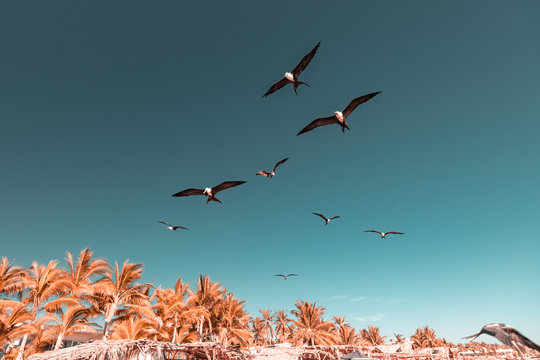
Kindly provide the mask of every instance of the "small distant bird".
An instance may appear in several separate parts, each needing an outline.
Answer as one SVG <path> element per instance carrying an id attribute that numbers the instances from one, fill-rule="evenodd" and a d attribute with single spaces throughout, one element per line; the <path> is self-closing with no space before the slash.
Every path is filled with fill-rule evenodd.
<path id="1" fill-rule="evenodd" d="M 178 229 L 182 229 L 189 230 L 188 228 L 181 226 L 173 226 L 170 224 L 166 222 L 162 221 L 158 221 L 158 223 L 161 223 L 167 225 L 169 230 L 173 230 L 174 231 Z"/>
<path id="2" fill-rule="evenodd" d="M 340 125 L 343 133 L 345 132 L 345 128 L 350 130 L 346 122 L 347 117 L 355 110 L 357 106 L 363 103 L 368 101 L 372 98 L 382 92 L 378 91 L 353 99 L 347 106 L 343 111 L 336 111 L 334 116 L 319 118 L 315 119 L 298 133 L 297 136 L 304 133 L 308 132 L 318 127 L 332 124 L 336 124 Z"/>
<path id="3" fill-rule="evenodd" d="M 260 170 L 256 175 L 261 175 L 265 177 L 272 178 L 274 175 L 275 177 L 275 171 L 278 166 L 286 162 L 289 158 L 285 158 L 285 159 L 278 161 L 274 166 L 272 171 L 270 172 L 268 172 L 264 170 Z"/>
<path id="4" fill-rule="evenodd" d="M 334 216 L 330 218 L 327 218 L 323 215 L 322 214 L 313 212 L 313 214 L 318 216 L 322 218 L 325 222 L 325 225 L 329 225 L 328 224 L 331 220 L 341 217 L 339 216 Z"/>
<path id="5" fill-rule="evenodd" d="M 487 334 L 492 336 L 506 345 L 511 347 L 520 353 L 525 352 L 526 348 L 529 348 L 540 352 L 540 346 L 536 344 L 522 334 L 514 328 L 506 325 L 502 323 L 492 323 L 484 326 L 479 333 L 469 336 L 462 338 L 465 339 L 475 339 L 482 334 Z"/>
<path id="6" fill-rule="evenodd" d="M 386 238 L 386 235 L 393 234 L 404 234 L 406 233 L 396 232 L 380 232 L 376 230 L 368 230 L 364 232 L 372 232 L 380 234 L 381 238 Z"/>
<path id="7" fill-rule="evenodd" d="M 291 72 L 286 72 L 283 79 L 279 81 L 272 85 L 268 91 L 262 96 L 265 97 L 278 90 L 288 84 L 292 83 L 294 88 L 295 93 L 298 95 L 297 88 L 302 84 L 309 86 L 307 83 L 297 80 L 300 74 L 305 69 L 312 59 L 316 53 L 320 45 L 320 41 L 298 64 Z"/>
<path id="8" fill-rule="evenodd" d="M 193 195 L 203 195 L 208 196 L 207 203 L 211 201 L 216 201 L 222 203 L 215 195 L 219 192 L 229 188 L 237 186 L 246 183 L 246 181 L 226 181 L 212 188 L 199 189 L 195 188 L 190 188 L 176 193 L 171 196 L 176 197 L 183 197 Z"/>
<path id="9" fill-rule="evenodd" d="M 288 277 L 293 276 L 299 276 L 296 274 L 290 274 L 286 275 L 280 274 L 275 274 L 277 275 L 273 275 L 277 277 L 278 276 L 280 276 L 284 278 L 284 280 L 287 280 Z"/>

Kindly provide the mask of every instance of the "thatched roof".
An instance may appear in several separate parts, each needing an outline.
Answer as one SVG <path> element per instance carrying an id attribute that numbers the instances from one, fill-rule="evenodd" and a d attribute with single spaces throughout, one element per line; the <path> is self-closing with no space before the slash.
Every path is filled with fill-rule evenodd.
<path id="1" fill-rule="evenodd" d="M 140 340 L 107 340 L 97 341 L 63 349 L 36 354 L 29 356 L 27 360 L 135 360 L 139 359 L 139 355 L 153 355 L 154 359 L 166 360 L 170 359 L 187 358 L 195 360 L 240 360 L 249 359 L 250 356 L 235 350 L 226 348 L 216 343 L 201 343 L 179 344 L 167 342 L 153 341 L 144 339 Z"/>

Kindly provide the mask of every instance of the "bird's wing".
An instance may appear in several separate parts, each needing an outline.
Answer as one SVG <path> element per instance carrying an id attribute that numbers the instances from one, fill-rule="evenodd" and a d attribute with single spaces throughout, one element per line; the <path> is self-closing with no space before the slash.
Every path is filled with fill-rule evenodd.
<path id="1" fill-rule="evenodd" d="M 245 183 L 247 181 L 225 181 L 218 185 L 213 188 L 212 187 L 213 194 L 216 194 L 221 191 L 226 189 L 240 185 Z"/>
<path id="2" fill-rule="evenodd" d="M 279 165 L 280 165 L 286 162 L 289 158 L 285 158 L 285 159 L 278 161 L 275 165 L 273 169 L 274 173 L 276 169 Z"/>
<path id="3" fill-rule="evenodd" d="M 334 216 L 329 219 L 331 220 L 341 217 L 339 216 Z"/>
<path id="4" fill-rule="evenodd" d="M 380 93 L 381 93 L 380 90 L 379 92 L 375 92 L 353 99 L 342 112 L 345 118 L 349 116 L 352 111 L 354 111 L 357 106 L 369 100 Z"/>
<path id="5" fill-rule="evenodd" d="M 164 224 L 168 226 L 172 226 L 168 223 L 163 221 L 158 221 L 158 223 L 160 223 Z"/>
<path id="6" fill-rule="evenodd" d="M 268 177 L 269 173 L 264 170 L 260 170 L 260 171 L 256 173 L 256 175 L 260 175 L 263 176 Z"/>
<path id="7" fill-rule="evenodd" d="M 403 234 L 405 233 L 399 232 L 386 232 L 386 234 Z"/>
<path id="8" fill-rule="evenodd" d="M 377 233 L 381 235 L 382 235 L 382 233 L 376 230 L 368 230 L 363 232 L 372 232 Z"/>
<path id="9" fill-rule="evenodd" d="M 336 116 L 329 116 L 331 117 L 318 118 L 314 120 L 304 128 L 297 134 L 297 136 L 304 133 L 308 132 L 318 127 L 333 124 L 338 124 L 340 123 Z"/>
<path id="10" fill-rule="evenodd" d="M 283 87 L 289 83 L 291 82 L 288 79 L 284 78 L 281 79 L 281 80 L 272 85 L 269 89 L 263 96 L 263 97 L 267 97 L 267 96 Z"/>
<path id="11" fill-rule="evenodd" d="M 285 277 L 285 275 L 281 274 L 277 274 L 273 276 L 277 277 L 278 276 Z"/>
<path id="12" fill-rule="evenodd" d="M 294 69 L 291 72 L 294 76 L 296 80 L 302 71 L 306 68 L 315 55 L 320 45 L 320 41 L 307 55 L 306 54 Z"/>
<path id="13" fill-rule="evenodd" d="M 516 343 L 520 343 L 530 348 L 535 350 L 540 351 L 540 346 L 536 344 L 518 331 L 512 327 L 504 327 L 503 329 L 505 334 L 511 338 L 511 340 L 515 341 Z"/>
<path id="14" fill-rule="evenodd" d="M 193 195 L 204 195 L 204 189 L 190 188 L 176 193 L 171 196 L 176 197 L 183 197 Z"/>
<path id="15" fill-rule="evenodd" d="M 287 277 L 294 276 L 298 276 L 298 274 L 288 274 Z"/>
<path id="16" fill-rule="evenodd" d="M 188 228 L 181 226 L 175 226 L 174 225 L 173 230 L 180 229 L 190 230 Z"/>
<path id="17" fill-rule="evenodd" d="M 322 214 L 313 212 L 313 214 L 314 214 L 320 217 L 326 221 L 327 221 L 327 218 L 323 215 Z"/>

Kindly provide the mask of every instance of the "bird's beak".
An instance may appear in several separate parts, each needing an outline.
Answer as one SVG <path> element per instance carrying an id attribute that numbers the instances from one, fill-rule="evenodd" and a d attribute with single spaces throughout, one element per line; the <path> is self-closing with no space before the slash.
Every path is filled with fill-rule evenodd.
<path id="1" fill-rule="evenodd" d="M 475 339 L 482 334 L 481 333 L 480 331 L 479 333 L 465 337 L 461 338 L 464 339 L 471 339 L 470 341 L 474 340 Z"/>

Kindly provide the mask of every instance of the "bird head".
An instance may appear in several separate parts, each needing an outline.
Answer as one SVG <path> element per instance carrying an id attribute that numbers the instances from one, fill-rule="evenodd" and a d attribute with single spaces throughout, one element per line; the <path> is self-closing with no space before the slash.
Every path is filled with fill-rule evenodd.
<path id="1" fill-rule="evenodd" d="M 286 72 L 284 76 L 286 78 L 292 81 L 294 78 L 293 74 L 289 72 Z"/>
<path id="2" fill-rule="evenodd" d="M 210 196 L 212 191 L 212 189 L 210 188 L 205 188 L 204 192 L 203 193 Z"/>

